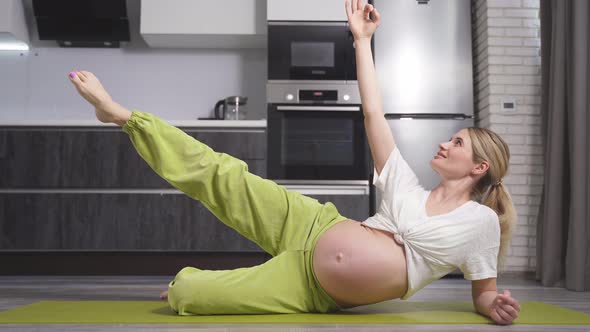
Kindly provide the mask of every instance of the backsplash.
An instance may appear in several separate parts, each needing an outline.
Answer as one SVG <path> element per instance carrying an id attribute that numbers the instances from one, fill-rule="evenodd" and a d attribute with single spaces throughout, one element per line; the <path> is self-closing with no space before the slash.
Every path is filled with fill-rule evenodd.
<path id="1" fill-rule="evenodd" d="M 248 97 L 248 119 L 265 118 L 266 51 L 261 49 L 225 50 L 194 50 L 132 49 L 35 48 L 27 52 L 0 52 L 0 101 L 0 121 L 13 120 L 84 120 L 94 116 L 89 105 L 78 96 L 67 76 L 71 69 L 85 69 L 95 73 L 116 101 L 129 108 L 153 113 L 170 120 L 187 120 L 212 116 L 214 104 L 220 99 L 233 95 L 243 95 Z"/>
<path id="2" fill-rule="evenodd" d="M 127 0 L 131 41 L 120 48 L 111 49 L 101 48 L 58 48 L 55 41 L 39 41 L 30 0 L 23 0 L 25 12 L 31 43 L 31 50 L 26 52 L 14 51 L 1 51 L 0 57 L 0 121 L 88 120 L 94 118 L 92 108 L 78 96 L 67 76 L 72 69 L 84 69 L 94 72 L 101 80 L 114 99 L 128 108 L 153 113 L 167 120 L 192 120 L 202 117 L 213 116 L 213 107 L 218 100 L 233 95 L 248 96 L 248 119 L 266 118 L 266 74 L 267 70 L 266 49 L 157 49 L 148 47 L 139 34 L 139 0 Z"/>

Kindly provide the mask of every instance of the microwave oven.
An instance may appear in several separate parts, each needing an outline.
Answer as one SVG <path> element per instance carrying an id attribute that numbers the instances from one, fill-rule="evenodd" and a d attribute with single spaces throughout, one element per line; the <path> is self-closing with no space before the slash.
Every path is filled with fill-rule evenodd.
<path id="1" fill-rule="evenodd" d="M 277 22 L 269 21 L 268 26 L 268 82 L 277 81 L 357 81 L 354 44 L 354 40 L 346 22 Z"/>

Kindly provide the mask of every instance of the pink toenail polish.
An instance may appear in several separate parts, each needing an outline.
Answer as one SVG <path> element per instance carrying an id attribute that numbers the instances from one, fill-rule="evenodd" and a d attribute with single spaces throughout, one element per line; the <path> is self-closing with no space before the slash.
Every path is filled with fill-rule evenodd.
<path id="1" fill-rule="evenodd" d="M 70 72 L 69 75 L 72 79 L 73 78 L 75 77 L 75 73 L 74 72 Z"/>

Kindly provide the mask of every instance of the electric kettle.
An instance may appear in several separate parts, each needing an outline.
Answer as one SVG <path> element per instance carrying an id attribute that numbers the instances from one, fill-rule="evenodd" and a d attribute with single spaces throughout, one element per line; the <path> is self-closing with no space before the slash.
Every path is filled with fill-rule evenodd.
<path id="1" fill-rule="evenodd" d="M 247 108 L 246 106 L 248 97 L 238 96 L 230 96 L 217 102 L 214 108 L 215 119 L 232 120 L 243 120 L 246 118 Z"/>

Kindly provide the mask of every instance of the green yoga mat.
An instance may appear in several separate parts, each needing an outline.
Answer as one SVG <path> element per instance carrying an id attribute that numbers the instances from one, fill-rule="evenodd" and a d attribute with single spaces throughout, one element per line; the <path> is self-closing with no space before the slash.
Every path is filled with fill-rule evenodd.
<path id="1" fill-rule="evenodd" d="M 182 324 L 192 323 L 199 324 L 357 324 L 493 324 L 492 321 L 474 312 L 471 302 L 409 302 L 393 301 L 360 307 L 333 314 L 288 314 L 266 315 L 226 315 L 204 316 L 177 316 L 164 302 L 148 301 L 42 301 L 0 313 L 0 324 L 165 324 L 169 323 Z M 521 314 L 514 324 L 571 325 L 590 325 L 590 315 L 541 302 L 521 302 Z"/>

